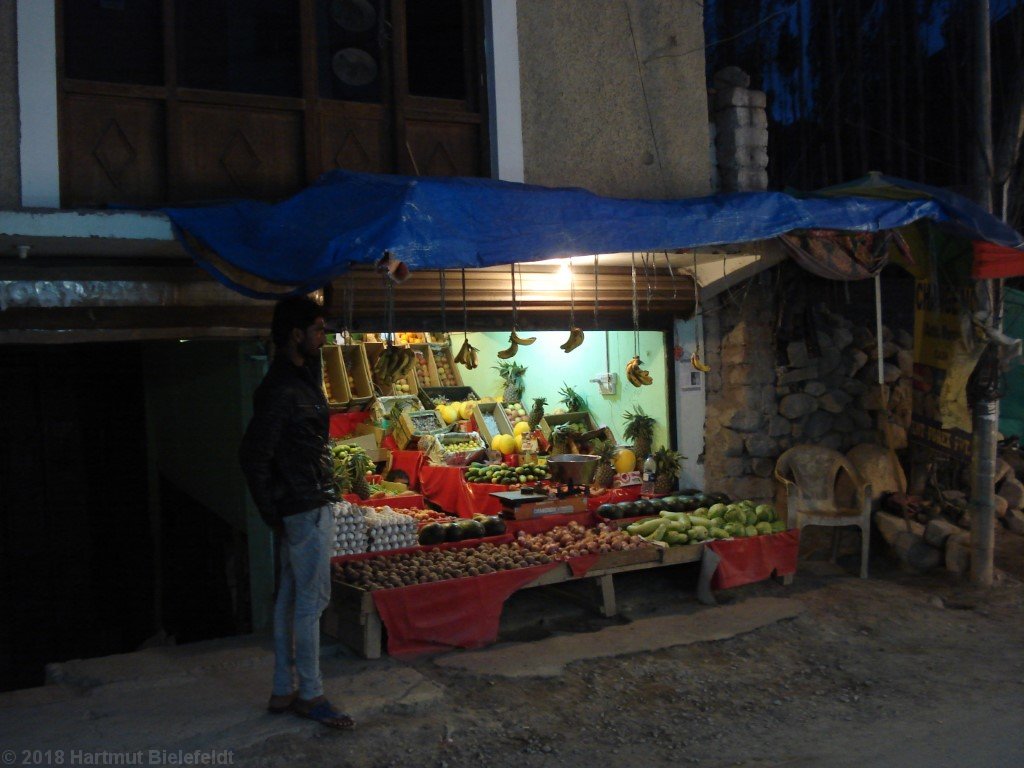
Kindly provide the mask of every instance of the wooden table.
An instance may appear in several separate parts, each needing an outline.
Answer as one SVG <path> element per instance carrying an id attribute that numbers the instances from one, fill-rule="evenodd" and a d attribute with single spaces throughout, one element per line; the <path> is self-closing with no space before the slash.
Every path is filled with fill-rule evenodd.
<path id="1" fill-rule="evenodd" d="M 575 581 L 592 580 L 599 590 L 600 600 L 598 609 L 603 616 L 614 616 L 618 612 L 613 581 L 616 574 L 700 561 L 704 551 L 703 543 L 669 548 L 655 547 L 605 553 L 583 576 L 575 576 L 570 566 L 564 562 L 521 588 L 526 589 L 556 585 Z M 334 582 L 331 602 L 324 616 L 323 630 L 326 634 L 340 640 L 367 659 L 380 658 L 382 651 L 382 622 L 374 604 L 372 593 L 343 582 Z"/>

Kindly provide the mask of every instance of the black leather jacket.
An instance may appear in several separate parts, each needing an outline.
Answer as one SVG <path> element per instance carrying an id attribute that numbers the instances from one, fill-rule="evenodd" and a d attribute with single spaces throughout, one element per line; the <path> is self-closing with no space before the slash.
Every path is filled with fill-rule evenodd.
<path id="1" fill-rule="evenodd" d="M 264 521 L 271 527 L 279 526 L 283 517 L 317 508 L 334 499 L 332 468 L 328 441 L 329 425 L 328 405 L 320 383 L 321 372 L 319 359 L 303 367 L 297 366 L 283 355 L 279 355 L 254 394 L 254 412 L 240 446 L 240 460 L 251 494 Z"/>

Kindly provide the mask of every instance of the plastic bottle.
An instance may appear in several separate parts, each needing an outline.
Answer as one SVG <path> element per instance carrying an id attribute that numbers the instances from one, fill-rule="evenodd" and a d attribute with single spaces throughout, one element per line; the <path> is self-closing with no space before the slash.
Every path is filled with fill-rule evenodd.
<path id="1" fill-rule="evenodd" d="M 641 492 L 641 496 L 652 496 L 654 493 L 655 477 L 657 465 L 653 455 L 648 455 L 643 464 L 641 478 L 642 479 Z"/>

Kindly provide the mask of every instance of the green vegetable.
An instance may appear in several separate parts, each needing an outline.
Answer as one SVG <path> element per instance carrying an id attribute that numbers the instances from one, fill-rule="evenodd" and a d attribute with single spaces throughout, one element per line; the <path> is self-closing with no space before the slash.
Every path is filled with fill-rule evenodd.
<path id="1" fill-rule="evenodd" d="M 786 522 L 782 520 L 775 520 L 771 524 L 772 533 L 776 533 L 781 532 L 787 530 L 786 526 Z"/>
<path id="2" fill-rule="evenodd" d="M 655 532 L 660 525 L 664 522 L 659 516 L 636 522 L 635 524 L 636 528 L 632 533 L 643 537 L 647 537 Z"/>
<path id="3" fill-rule="evenodd" d="M 757 523 L 755 527 L 759 535 L 766 535 L 772 533 L 772 526 L 770 522 L 763 521 Z"/>
<path id="4" fill-rule="evenodd" d="M 708 510 L 709 516 L 714 517 L 718 517 L 723 515 L 728 507 L 723 503 L 716 503 L 711 506 Z"/>
<path id="5" fill-rule="evenodd" d="M 722 539 L 729 538 L 730 534 L 725 530 L 721 528 L 717 527 L 712 527 L 709 532 L 711 538 L 718 539 Z"/>
<path id="6" fill-rule="evenodd" d="M 752 510 L 747 510 L 745 513 L 745 524 L 749 526 L 755 525 L 758 521 L 756 513 Z"/>
<path id="7" fill-rule="evenodd" d="M 708 536 L 708 529 L 704 526 L 696 525 L 688 531 L 689 540 L 698 541 L 704 541 Z"/>
<path id="8" fill-rule="evenodd" d="M 650 541 L 662 541 L 664 536 L 667 531 L 668 523 L 662 522 L 650 536 L 643 537 Z"/>
<path id="9" fill-rule="evenodd" d="M 759 535 L 759 531 L 757 529 L 754 525 L 747 525 L 744 530 L 745 536 L 750 537 Z"/>
<path id="10" fill-rule="evenodd" d="M 696 515 L 690 515 L 688 519 L 693 526 L 699 526 L 710 527 L 710 519 L 702 516 Z"/>
<path id="11" fill-rule="evenodd" d="M 736 522 L 728 522 L 723 527 L 726 532 L 731 536 L 743 536 L 744 532 L 744 524 Z"/>

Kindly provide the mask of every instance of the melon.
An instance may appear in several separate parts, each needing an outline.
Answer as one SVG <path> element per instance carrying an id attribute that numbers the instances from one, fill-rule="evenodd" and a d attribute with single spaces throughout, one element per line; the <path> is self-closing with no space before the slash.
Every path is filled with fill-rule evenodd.
<path id="1" fill-rule="evenodd" d="M 516 450 L 516 440 L 512 435 L 502 434 L 496 437 L 494 441 L 494 449 L 505 455 L 513 454 Z"/>
<path id="2" fill-rule="evenodd" d="M 614 457 L 614 465 L 617 473 L 624 473 L 634 471 L 636 463 L 636 455 L 631 449 L 624 448 L 617 451 Z"/>
<path id="3" fill-rule="evenodd" d="M 438 405 L 436 409 L 441 417 L 445 424 L 452 424 L 458 420 L 458 411 L 451 405 Z"/>
<path id="4" fill-rule="evenodd" d="M 517 435 L 521 435 L 531 431 L 529 424 L 521 421 L 516 423 L 513 429 L 513 434 Z"/>
<path id="5" fill-rule="evenodd" d="M 475 405 L 475 401 L 466 401 L 461 404 L 459 408 L 459 415 L 462 420 L 467 420 L 473 417 L 473 410 Z"/>

